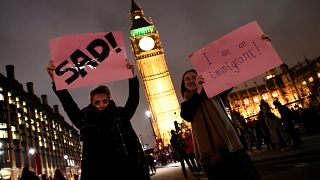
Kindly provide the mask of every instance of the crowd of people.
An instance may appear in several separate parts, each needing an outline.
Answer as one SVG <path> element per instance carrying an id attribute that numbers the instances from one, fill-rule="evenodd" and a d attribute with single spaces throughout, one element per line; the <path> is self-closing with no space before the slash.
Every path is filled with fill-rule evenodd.
<path id="1" fill-rule="evenodd" d="M 182 99 L 180 117 L 191 123 L 191 129 L 181 134 L 177 129 L 171 131 L 171 149 L 163 149 L 158 156 L 162 165 L 166 165 L 169 155 L 173 161 L 180 161 L 183 175 L 188 177 L 185 165 L 185 161 L 195 177 L 202 173 L 206 174 L 209 180 L 214 179 L 236 179 L 259 180 L 260 177 L 248 154 L 255 147 L 260 151 L 263 143 L 267 145 L 269 151 L 278 149 L 285 151 L 289 142 L 293 142 L 293 148 L 300 148 L 303 144 L 299 133 L 296 128 L 292 111 L 277 101 L 273 103 L 281 115 L 281 120 L 272 113 L 270 105 L 262 100 L 260 106 L 260 110 L 257 121 L 247 121 L 237 112 L 232 112 L 232 120 L 230 120 L 224 106 L 229 105 L 226 98 L 232 88 L 210 98 L 206 96 L 203 86 L 204 78 L 192 69 L 185 72 L 182 77 L 181 88 Z M 103 179 L 101 172 L 116 176 L 120 179 L 150 179 L 150 174 L 156 174 L 154 157 L 152 153 L 145 154 L 137 136 L 130 122 L 139 104 L 139 82 L 136 76 L 129 79 L 129 95 L 126 104 L 122 107 L 116 105 L 112 98 L 110 89 L 105 86 L 99 86 L 90 92 L 90 104 L 81 110 L 67 90 L 56 90 L 53 74 L 56 68 L 52 61 L 47 65 L 47 71 L 51 78 L 53 90 L 73 124 L 80 130 L 80 138 L 83 143 L 83 147 L 81 167 L 81 179 Z M 304 111 L 305 119 L 301 122 L 310 134 L 316 132 L 313 123 L 309 119 L 317 112 L 310 108 Z M 133 67 L 127 59 L 127 67 L 134 74 Z M 268 36 L 262 34 L 262 40 L 271 41 Z"/>
<path id="2" fill-rule="evenodd" d="M 292 110 L 286 106 L 282 104 L 277 100 L 272 103 L 274 106 L 273 112 L 270 104 L 263 100 L 261 100 L 259 107 L 261 107 L 256 120 L 245 119 L 239 112 L 233 111 L 232 114 L 232 118 L 239 137 L 242 143 L 249 153 L 253 152 L 253 148 L 257 149 L 257 153 L 261 152 L 263 143 L 265 144 L 268 151 L 272 151 L 276 150 L 285 151 L 292 149 L 297 149 L 303 147 L 303 142 L 301 138 L 302 135 L 312 135 L 320 132 L 320 121 L 319 106 L 311 99 L 308 108 L 297 108 L 296 110 Z M 276 111 L 280 112 L 278 116 L 274 115 Z"/>

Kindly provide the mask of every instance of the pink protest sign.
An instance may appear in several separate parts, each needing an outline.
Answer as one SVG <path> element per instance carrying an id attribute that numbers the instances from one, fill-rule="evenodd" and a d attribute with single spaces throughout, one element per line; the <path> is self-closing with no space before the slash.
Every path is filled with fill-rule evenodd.
<path id="1" fill-rule="evenodd" d="M 204 88 L 208 97 L 212 97 L 236 85 L 252 78 L 282 64 L 282 61 L 272 46 L 270 42 L 262 39 L 262 31 L 258 24 L 254 21 L 237 29 L 193 53 L 189 56 L 193 65 L 199 74 L 203 76 L 205 81 Z"/>
<path id="2" fill-rule="evenodd" d="M 56 67 L 54 74 L 54 79 L 57 90 L 74 88 L 77 87 L 84 86 L 113 81 L 127 79 L 133 76 L 131 70 L 126 68 L 126 54 L 122 32 L 104 32 L 100 33 L 95 33 L 63 36 L 50 40 L 49 43 L 52 61 Z"/>

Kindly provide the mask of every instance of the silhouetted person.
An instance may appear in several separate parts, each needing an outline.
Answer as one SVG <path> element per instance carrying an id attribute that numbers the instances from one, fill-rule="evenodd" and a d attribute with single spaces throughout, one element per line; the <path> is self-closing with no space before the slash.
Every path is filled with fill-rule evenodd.
<path id="1" fill-rule="evenodd" d="M 147 154 L 146 158 L 147 162 L 148 165 L 151 172 L 152 173 L 156 173 L 156 169 L 154 159 L 152 155 L 153 154 Z"/>
<path id="2" fill-rule="evenodd" d="M 298 148 L 302 146 L 302 140 L 300 136 L 295 128 L 294 120 L 294 116 L 292 112 L 289 108 L 284 105 L 283 105 L 277 100 L 276 99 L 273 103 L 278 110 L 281 116 L 281 120 L 284 124 L 285 128 L 286 128 L 287 132 L 292 139 L 294 143 L 294 148 Z"/>
<path id="3" fill-rule="evenodd" d="M 60 169 L 56 169 L 54 175 L 54 180 L 65 180 L 65 179 L 64 175 Z"/>
<path id="4" fill-rule="evenodd" d="M 31 175 L 30 174 L 29 167 L 24 167 L 21 175 L 20 180 L 31 180 Z"/>
<path id="5" fill-rule="evenodd" d="M 187 172 L 186 170 L 184 161 L 186 161 L 187 164 L 191 172 L 193 173 L 195 172 L 194 169 L 189 160 L 189 157 L 186 151 L 187 145 L 184 140 L 181 136 L 176 134 L 175 130 L 171 130 L 171 137 L 170 141 L 171 145 L 175 151 L 177 155 L 178 159 L 181 164 L 182 170 L 185 178 L 188 178 Z"/>

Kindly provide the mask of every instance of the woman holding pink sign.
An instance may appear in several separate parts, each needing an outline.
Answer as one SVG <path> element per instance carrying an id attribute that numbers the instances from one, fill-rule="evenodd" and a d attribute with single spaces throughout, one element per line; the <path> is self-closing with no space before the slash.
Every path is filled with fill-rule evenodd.
<path id="1" fill-rule="evenodd" d="M 111 93 L 108 87 L 104 86 L 99 86 L 90 92 L 90 103 L 87 107 L 80 109 L 67 90 L 63 90 L 57 91 L 53 82 L 53 89 L 62 104 L 64 109 L 72 122 L 80 131 L 80 140 L 83 141 L 83 148 L 81 166 L 81 180 L 109 179 L 106 177 L 113 177 L 117 179 L 133 179 L 150 180 L 148 168 L 142 147 L 136 134 L 130 122 L 130 120 L 133 116 L 139 103 L 139 83 L 137 77 L 129 78 L 129 96 L 125 106 L 121 107 L 116 106 L 115 102 L 112 100 Z M 55 67 L 51 61 L 47 68 L 48 73 L 53 80 L 53 74 Z M 133 71 L 133 67 L 128 60 L 127 67 Z"/>
<path id="2" fill-rule="evenodd" d="M 184 72 L 181 85 L 181 93 L 185 101 L 181 105 L 181 117 L 187 121 L 191 122 L 193 135 L 194 145 L 197 160 L 200 162 L 209 180 L 236 179 L 259 180 L 260 178 L 251 160 L 247 154 L 240 141 L 233 126 L 230 121 L 224 108 L 224 101 L 230 90 L 228 90 L 210 99 L 208 99 L 203 89 L 204 78 L 198 74 L 194 69 Z"/>

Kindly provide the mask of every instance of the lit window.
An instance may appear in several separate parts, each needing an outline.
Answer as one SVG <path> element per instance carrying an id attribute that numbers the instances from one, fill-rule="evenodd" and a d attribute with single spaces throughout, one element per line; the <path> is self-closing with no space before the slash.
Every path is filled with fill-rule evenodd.
<path id="1" fill-rule="evenodd" d="M 318 78 L 320 78 L 320 72 L 317 74 Z"/>
<path id="2" fill-rule="evenodd" d="M 16 102 L 19 102 L 19 98 L 17 96 L 16 98 Z"/>
<path id="3" fill-rule="evenodd" d="M 41 141 L 39 141 L 39 146 L 42 147 L 43 145 Z"/>
<path id="4" fill-rule="evenodd" d="M 306 85 L 307 84 L 305 80 L 304 82 L 303 80 L 302 85 Z"/>
<path id="5" fill-rule="evenodd" d="M 9 91 L 8 94 L 9 98 L 11 95 L 11 93 Z"/>
<path id="6" fill-rule="evenodd" d="M 313 77 L 310 77 L 308 78 L 309 82 L 313 82 L 314 81 Z"/>
<path id="7" fill-rule="evenodd" d="M 12 138 L 15 139 L 19 139 L 19 134 L 16 132 L 12 132 Z"/>
<path id="8" fill-rule="evenodd" d="M 0 129 L 7 128 L 7 124 L 5 123 L 0 123 Z"/>
<path id="9" fill-rule="evenodd" d="M 244 99 L 244 104 L 247 105 L 249 104 L 249 100 L 247 99 L 248 98 Z"/>
<path id="10" fill-rule="evenodd" d="M 18 118 L 19 125 L 21 125 L 23 123 L 21 118 Z"/>
<path id="11" fill-rule="evenodd" d="M 0 138 L 8 138 L 8 135 L 6 130 L 0 130 Z"/>
<path id="12" fill-rule="evenodd" d="M 141 17 L 137 15 L 137 16 L 134 17 L 134 19 L 139 19 Z"/>
<path id="13" fill-rule="evenodd" d="M 274 75 L 269 75 L 265 78 L 268 79 L 270 79 L 276 76 Z"/>
<path id="14" fill-rule="evenodd" d="M 267 100 L 269 98 L 268 95 L 269 94 L 263 94 L 262 96 L 264 100 Z"/>
<path id="15" fill-rule="evenodd" d="M 0 100 L 3 101 L 4 101 L 4 97 L 3 94 L 0 93 Z"/>
<path id="16" fill-rule="evenodd" d="M 3 89 L 4 88 L 0 87 L 0 91 L 3 91 Z"/>
<path id="17" fill-rule="evenodd" d="M 277 92 L 273 92 L 272 95 L 272 97 L 276 98 L 278 96 Z"/>
<path id="18" fill-rule="evenodd" d="M 26 114 L 27 112 L 27 108 L 24 107 L 23 110 Z"/>
<path id="19" fill-rule="evenodd" d="M 257 103 L 258 101 L 259 103 L 259 98 L 258 97 L 254 97 L 253 101 Z"/>
<path id="20" fill-rule="evenodd" d="M 32 125 L 32 130 L 35 131 L 35 127 L 36 126 Z"/>
<path id="21" fill-rule="evenodd" d="M 26 106 L 26 102 L 24 100 L 23 102 L 23 106 Z"/>

